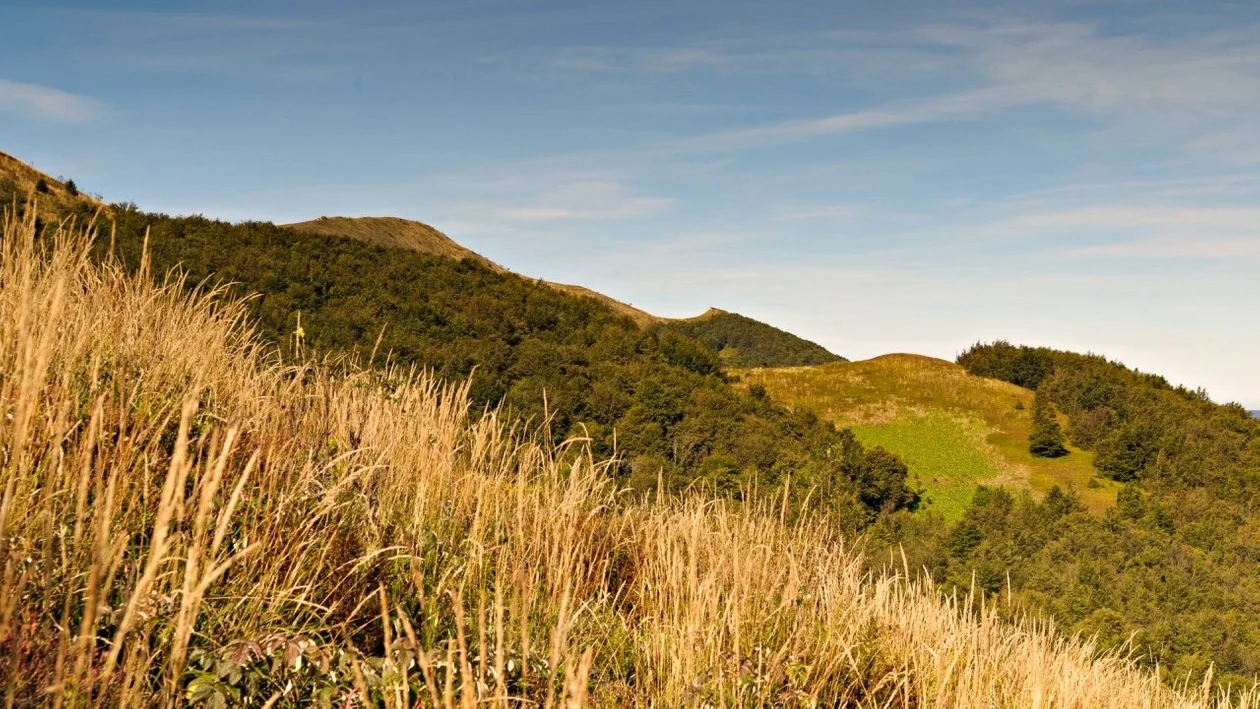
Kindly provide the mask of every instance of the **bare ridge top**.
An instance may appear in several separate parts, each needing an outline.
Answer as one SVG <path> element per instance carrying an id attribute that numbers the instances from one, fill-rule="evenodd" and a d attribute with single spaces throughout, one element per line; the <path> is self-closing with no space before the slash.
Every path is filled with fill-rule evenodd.
<path id="1" fill-rule="evenodd" d="M 442 257 L 457 259 L 470 258 L 497 271 L 506 271 L 503 267 L 459 244 L 437 229 L 425 223 L 394 217 L 357 217 L 323 216 L 313 220 L 284 225 L 289 228 L 303 232 L 331 236 L 343 236 L 380 246 L 406 249 Z"/>

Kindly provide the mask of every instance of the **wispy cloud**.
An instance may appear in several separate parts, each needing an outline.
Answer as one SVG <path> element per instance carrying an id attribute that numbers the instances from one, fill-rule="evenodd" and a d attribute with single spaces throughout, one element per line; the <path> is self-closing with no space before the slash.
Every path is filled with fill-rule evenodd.
<path id="1" fill-rule="evenodd" d="M 980 25 L 946 25 L 924 28 L 916 32 L 926 42 L 963 51 L 967 63 L 978 76 L 1011 95 L 1029 102 L 1048 102 L 1095 110 L 1143 110 L 1160 104 L 1210 115 L 1230 108 L 1253 107 L 1260 103 L 1260 41 L 1229 41 L 1212 37 L 1164 43 L 1145 35 L 1103 34 L 1095 24 L 1037 22 Z"/>
<path id="2" fill-rule="evenodd" d="M 1000 92 L 989 90 L 977 90 L 957 93 L 883 108 L 839 113 L 815 119 L 782 122 L 756 127 L 722 131 L 672 141 L 666 147 L 688 152 L 721 151 L 763 147 L 831 135 L 926 123 L 965 116 L 1009 104 L 1009 98 Z"/>
<path id="3" fill-rule="evenodd" d="M 830 204 L 832 205 L 792 206 L 782 207 L 772 212 L 771 219 L 778 221 L 822 220 L 849 219 L 862 213 L 864 209 L 861 205 L 853 204 Z"/>
<path id="4" fill-rule="evenodd" d="M 577 179 L 554 183 L 544 189 L 521 194 L 506 195 L 498 202 L 469 204 L 457 210 L 467 214 L 470 222 L 486 221 L 493 222 L 532 223 L 586 220 L 628 220 L 665 210 L 675 202 L 672 198 L 639 194 L 618 181 L 603 179 Z"/>
<path id="5" fill-rule="evenodd" d="M 1184 258 L 1218 260 L 1224 259 L 1253 261 L 1260 258 L 1260 237 L 1248 238 L 1242 237 L 1202 239 L 1175 239 L 1156 237 L 1117 243 L 1095 245 L 1071 249 L 1066 253 L 1071 256 L 1087 258 L 1162 259 L 1179 259 Z"/>
<path id="6" fill-rule="evenodd" d="M 1079 239 L 1085 234 L 1093 243 L 1056 248 L 1051 250 L 1068 258 L 1114 259 L 1190 259 L 1229 262 L 1260 260 L 1260 208 L 1234 206 L 1129 204 L 1104 204 L 1027 212 L 996 223 L 991 227 L 996 231 L 1019 234 L 1024 238 L 1034 233 Z"/>
<path id="7" fill-rule="evenodd" d="M 0 111 L 9 111 L 23 114 L 36 118 L 65 123 L 82 123 L 91 121 L 105 115 L 106 105 L 95 99 L 54 88 L 33 84 L 0 79 Z"/>
<path id="8" fill-rule="evenodd" d="M 1039 212 L 1020 215 L 1006 222 L 1005 227 L 1028 230 L 1065 230 L 1074 229 L 1123 230 L 1140 229 L 1146 231 L 1190 234 L 1250 233 L 1260 237 L 1260 208 L 1227 206 L 1193 206 L 1185 207 L 1142 204 L 1134 205 L 1119 204 L 1089 206 Z"/>
<path id="9" fill-rule="evenodd" d="M 885 67 L 878 73 L 888 88 L 911 84 L 918 99 L 905 98 L 823 116 L 699 134 L 672 142 L 670 146 L 683 151 L 723 151 L 762 147 L 846 133 L 965 119 L 999 110 L 1025 106 L 1048 106 L 1142 128 L 1186 132 L 1185 147 L 1224 154 L 1249 146 L 1248 160 L 1257 155 L 1250 139 L 1260 129 L 1260 42 L 1244 33 L 1227 38 L 1213 36 L 1192 41 L 1162 42 L 1149 36 L 1106 34 L 1095 24 L 1048 22 L 927 25 L 886 46 L 860 44 L 864 59 L 852 67 L 833 59 L 852 53 L 842 46 L 790 51 L 755 50 L 742 57 L 750 66 L 783 68 L 794 61 L 826 68 L 837 82 L 860 81 L 877 61 Z M 656 49 L 639 62 L 642 70 L 682 70 L 718 66 L 741 66 L 741 55 L 732 49 L 680 48 L 669 52 Z M 811 35 L 809 42 L 865 42 L 850 35 Z M 933 93 L 924 95 L 922 78 L 935 77 Z M 610 61 L 587 55 L 592 66 Z"/>

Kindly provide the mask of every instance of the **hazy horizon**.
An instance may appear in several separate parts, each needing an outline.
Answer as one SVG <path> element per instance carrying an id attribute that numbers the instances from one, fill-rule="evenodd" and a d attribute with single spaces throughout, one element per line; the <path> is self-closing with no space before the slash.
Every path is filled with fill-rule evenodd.
<path id="1" fill-rule="evenodd" d="M 25 29 L 0 48 L 0 149 L 113 201 L 134 201 L 149 210 L 288 222 L 335 214 L 400 216 L 431 223 L 462 244 L 517 272 L 595 289 L 658 315 L 685 318 L 715 306 L 771 323 L 855 360 L 900 350 L 950 358 L 974 342 L 993 339 L 1095 352 L 1260 410 L 1258 316 L 1260 254 L 1260 9 L 1242 4 L 1160 3 L 972 3 L 967 6 L 712 2 L 510 3 L 493 1 L 438 3 L 223 3 L 215 14 L 170 12 L 157 2 L 5 4 L 0 22 Z"/>

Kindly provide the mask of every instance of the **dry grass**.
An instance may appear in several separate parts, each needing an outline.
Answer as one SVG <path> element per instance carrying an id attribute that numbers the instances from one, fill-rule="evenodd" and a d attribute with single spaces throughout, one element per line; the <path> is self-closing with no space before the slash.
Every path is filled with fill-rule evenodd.
<path id="1" fill-rule="evenodd" d="M 85 205 L 95 210 L 108 212 L 111 207 L 103 204 L 93 196 L 80 192 L 76 195 L 71 195 L 62 182 L 37 170 L 21 160 L 0 151 L 0 186 L 7 182 L 19 199 L 33 198 L 37 200 L 34 206 L 45 218 L 54 219 L 56 214 Z M 36 192 L 36 185 L 42 178 L 47 186 L 47 192 L 42 193 Z M 0 208 L 12 207 L 12 204 L 0 204 Z"/>
<path id="2" fill-rule="evenodd" d="M 326 366 L 285 366 L 255 344 L 237 304 L 88 264 L 83 240 L 65 231 L 37 241 L 33 224 L 9 221 L 0 244 L 0 662 L 6 705 L 152 705 L 619 706 L 1181 707 L 1211 705 L 1207 690 L 1174 692 L 1127 662 L 1031 622 L 1013 626 L 966 599 L 944 599 L 906 572 L 871 579 L 832 528 L 819 519 L 784 525 L 774 508 L 733 508 L 695 498 L 654 505 L 620 500 L 578 440 L 560 450 L 544 449 L 490 413 L 472 414 L 463 390 L 411 372 L 333 374 Z M 1253 694 L 1234 699 L 1235 706 L 1258 706 Z"/>

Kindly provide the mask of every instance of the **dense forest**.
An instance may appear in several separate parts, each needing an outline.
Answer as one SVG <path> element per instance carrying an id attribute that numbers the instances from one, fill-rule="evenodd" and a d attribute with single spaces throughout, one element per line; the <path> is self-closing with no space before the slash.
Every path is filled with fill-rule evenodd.
<path id="1" fill-rule="evenodd" d="M 814 343 L 769 325 L 741 315 L 714 309 L 697 318 L 670 321 L 657 327 L 664 330 L 677 332 L 698 340 L 717 353 L 724 365 L 737 368 L 805 366 L 845 360 Z"/>
<path id="2" fill-rule="evenodd" d="M 1142 662 L 1158 666 L 1169 680 L 1200 679 L 1211 665 L 1222 683 L 1248 686 L 1260 671 L 1260 423 L 1239 405 L 1214 405 L 1203 392 L 1173 386 L 1161 377 L 1140 373 L 1101 357 L 997 343 L 973 346 L 957 359 L 969 372 L 1029 387 L 1070 419 L 1065 433 L 1073 445 L 1095 452 L 1097 474 L 1126 483 L 1115 506 L 1100 518 L 1083 510 L 1071 491 L 1055 490 L 1041 502 L 1000 489 L 981 489 L 963 520 L 949 527 L 918 517 L 889 520 L 880 537 L 901 545 L 938 579 L 967 589 L 973 582 L 995 595 L 1012 588 L 1024 606 L 1049 614 L 1069 633 L 1097 634 L 1104 645 L 1117 646 L 1132 638 L 1132 650 Z"/>
<path id="3" fill-rule="evenodd" d="M 617 480 L 633 490 L 654 491 L 661 482 L 671 491 L 701 484 L 735 497 L 754 487 L 768 493 L 787 483 L 792 499 L 827 506 L 849 527 L 863 526 L 882 512 L 915 507 L 918 495 L 906 486 L 906 469 L 900 460 L 878 449 L 865 450 L 855 438 L 810 414 L 777 406 L 761 392 L 740 393 L 725 379 L 720 358 L 698 340 L 673 330 L 647 331 L 593 298 L 570 294 L 467 258 L 458 260 L 374 245 L 350 238 L 304 233 L 263 222 L 233 224 L 197 217 L 172 217 L 141 212 L 129 205 L 114 205 L 107 230 L 94 246 L 97 258 L 118 258 L 130 268 L 138 267 L 146 241 L 152 269 L 156 276 L 178 271 L 190 284 L 224 282 L 238 295 L 253 294 L 250 305 L 259 333 L 292 359 L 296 348 L 323 355 L 353 353 L 363 360 L 427 368 L 450 380 L 471 377 L 473 401 L 482 406 L 503 406 L 559 440 L 588 437 L 596 457 L 618 459 Z M 84 208 L 77 218 L 91 218 Z"/>

